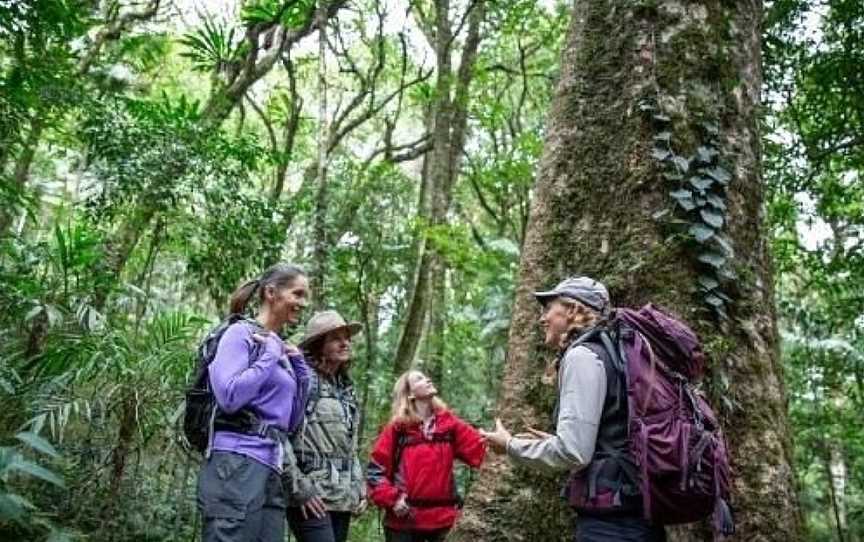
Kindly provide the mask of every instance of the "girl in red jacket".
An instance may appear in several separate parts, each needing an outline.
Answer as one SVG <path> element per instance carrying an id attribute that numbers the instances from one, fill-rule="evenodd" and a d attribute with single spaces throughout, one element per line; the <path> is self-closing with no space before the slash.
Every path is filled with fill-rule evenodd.
<path id="1" fill-rule="evenodd" d="M 479 432 L 451 412 L 437 394 L 434 384 L 420 371 L 408 371 L 399 377 L 394 387 L 393 415 L 390 421 L 383 429 L 374 446 L 367 472 L 368 494 L 373 503 L 385 510 L 385 538 L 387 542 L 441 542 L 459 517 L 459 504 L 453 469 L 454 459 L 458 459 L 474 468 L 480 467 L 485 455 L 485 444 Z"/>

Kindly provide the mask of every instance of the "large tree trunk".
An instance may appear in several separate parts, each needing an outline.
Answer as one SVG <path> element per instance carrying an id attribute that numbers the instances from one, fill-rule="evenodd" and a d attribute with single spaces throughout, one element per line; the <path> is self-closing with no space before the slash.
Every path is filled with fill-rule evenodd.
<path id="1" fill-rule="evenodd" d="M 738 526 L 737 541 L 800 540 L 801 528 L 793 477 L 786 397 L 779 363 L 773 298 L 772 267 L 762 225 L 762 190 L 757 114 L 761 81 L 759 33 L 762 2 L 672 1 L 637 3 L 621 0 L 577 1 L 562 59 L 562 77 L 552 108 L 522 259 L 509 340 L 509 353 L 498 411 L 513 431 L 523 429 L 522 422 L 548 424 L 551 389 L 539 383 L 544 359 L 537 324 L 538 307 L 530 293 L 572 274 L 586 274 L 606 282 L 617 305 L 635 306 L 651 301 L 667 307 L 688 320 L 699 331 L 712 361 L 712 383 L 722 396 L 724 424 L 731 447 L 734 476 L 733 500 Z M 661 177 L 662 167 L 652 155 L 658 123 L 663 121 L 672 133 L 672 145 L 679 154 L 689 157 L 703 141 L 699 126 L 709 121 L 719 126 L 720 161 L 734 175 L 725 192 L 727 234 L 736 254 L 730 259 L 738 280 L 724 286 L 734 299 L 728 305 L 730 319 L 717 323 L 695 293 L 700 270 L 693 243 L 669 234 L 668 227 L 652 217 L 673 206 L 669 192 L 677 187 Z M 559 482 L 514 469 L 499 457 L 483 470 L 469 497 L 462 523 L 452 536 L 452 540 L 569 540 L 570 516 L 555 492 Z M 688 531 L 676 533 L 675 539 L 701 539 L 706 534 Z M 660 111 L 642 111 L 652 102 L 672 120 L 651 118 Z"/>

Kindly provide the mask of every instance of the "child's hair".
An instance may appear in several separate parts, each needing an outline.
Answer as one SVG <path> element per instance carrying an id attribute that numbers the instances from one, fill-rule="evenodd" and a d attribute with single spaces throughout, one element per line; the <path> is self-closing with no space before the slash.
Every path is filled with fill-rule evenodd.
<path id="1" fill-rule="evenodd" d="M 422 372 L 415 370 L 409 370 L 404 373 L 397 379 L 393 389 L 393 399 L 391 423 L 395 423 L 409 425 L 423 421 L 417 412 L 414 400 L 410 395 L 410 385 L 409 380 L 413 375 L 418 374 L 422 375 Z M 432 409 L 436 412 L 445 410 L 448 406 L 438 397 L 436 396 L 431 398 Z"/>

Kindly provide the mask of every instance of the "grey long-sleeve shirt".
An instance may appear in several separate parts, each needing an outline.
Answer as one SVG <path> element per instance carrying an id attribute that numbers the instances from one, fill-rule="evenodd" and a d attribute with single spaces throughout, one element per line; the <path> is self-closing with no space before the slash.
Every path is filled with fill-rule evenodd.
<path id="1" fill-rule="evenodd" d="M 607 389 L 606 374 L 603 362 L 590 350 L 582 345 L 570 349 L 561 361 L 558 377 L 559 387 L 559 409 L 555 436 L 544 439 L 532 439 L 512 438 L 507 444 L 507 454 L 516 464 L 552 473 L 583 468 L 590 462 L 594 452 L 599 424 Z"/>

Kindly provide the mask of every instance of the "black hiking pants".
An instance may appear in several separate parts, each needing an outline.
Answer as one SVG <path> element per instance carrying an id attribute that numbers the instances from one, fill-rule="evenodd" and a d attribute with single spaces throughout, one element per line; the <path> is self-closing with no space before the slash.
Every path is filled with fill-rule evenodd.
<path id="1" fill-rule="evenodd" d="M 396 530 L 385 527 L 385 542 L 443 542 L 450 529 L 449 528 L 430 531 L 414 531 Z"/>
<path id="2" fill-rule="evenodd" d="M 662 526 L 652 525 L 640 516 L 623 516 L 619 515 L 601 516 L 584 516 L 576 517 L 574 542 L 666 542 L 665 530 Z"/>
<path id="3" fill-rule="evenodd" d="M 285 510 L 286 504 L 280 475 L 269 467 L 253 459 L 239 454 L 215 451 L 203 465 L 199 475 L 197 499 L 198 507 L 202 514 L 202 542 L 283 542 L 285 535 Z"/>
<path id="4" fill-rule="evenodd" d="M 312 515 L 304 520 L 300 507 L 289 507 L 288 512 L 288 523 L 295 538 L 300 542 L 343 542 L 347 540 L 351 516 L 351 512 L 340 512 L 330 511 L 324 516 L 319 518 Z"/>

